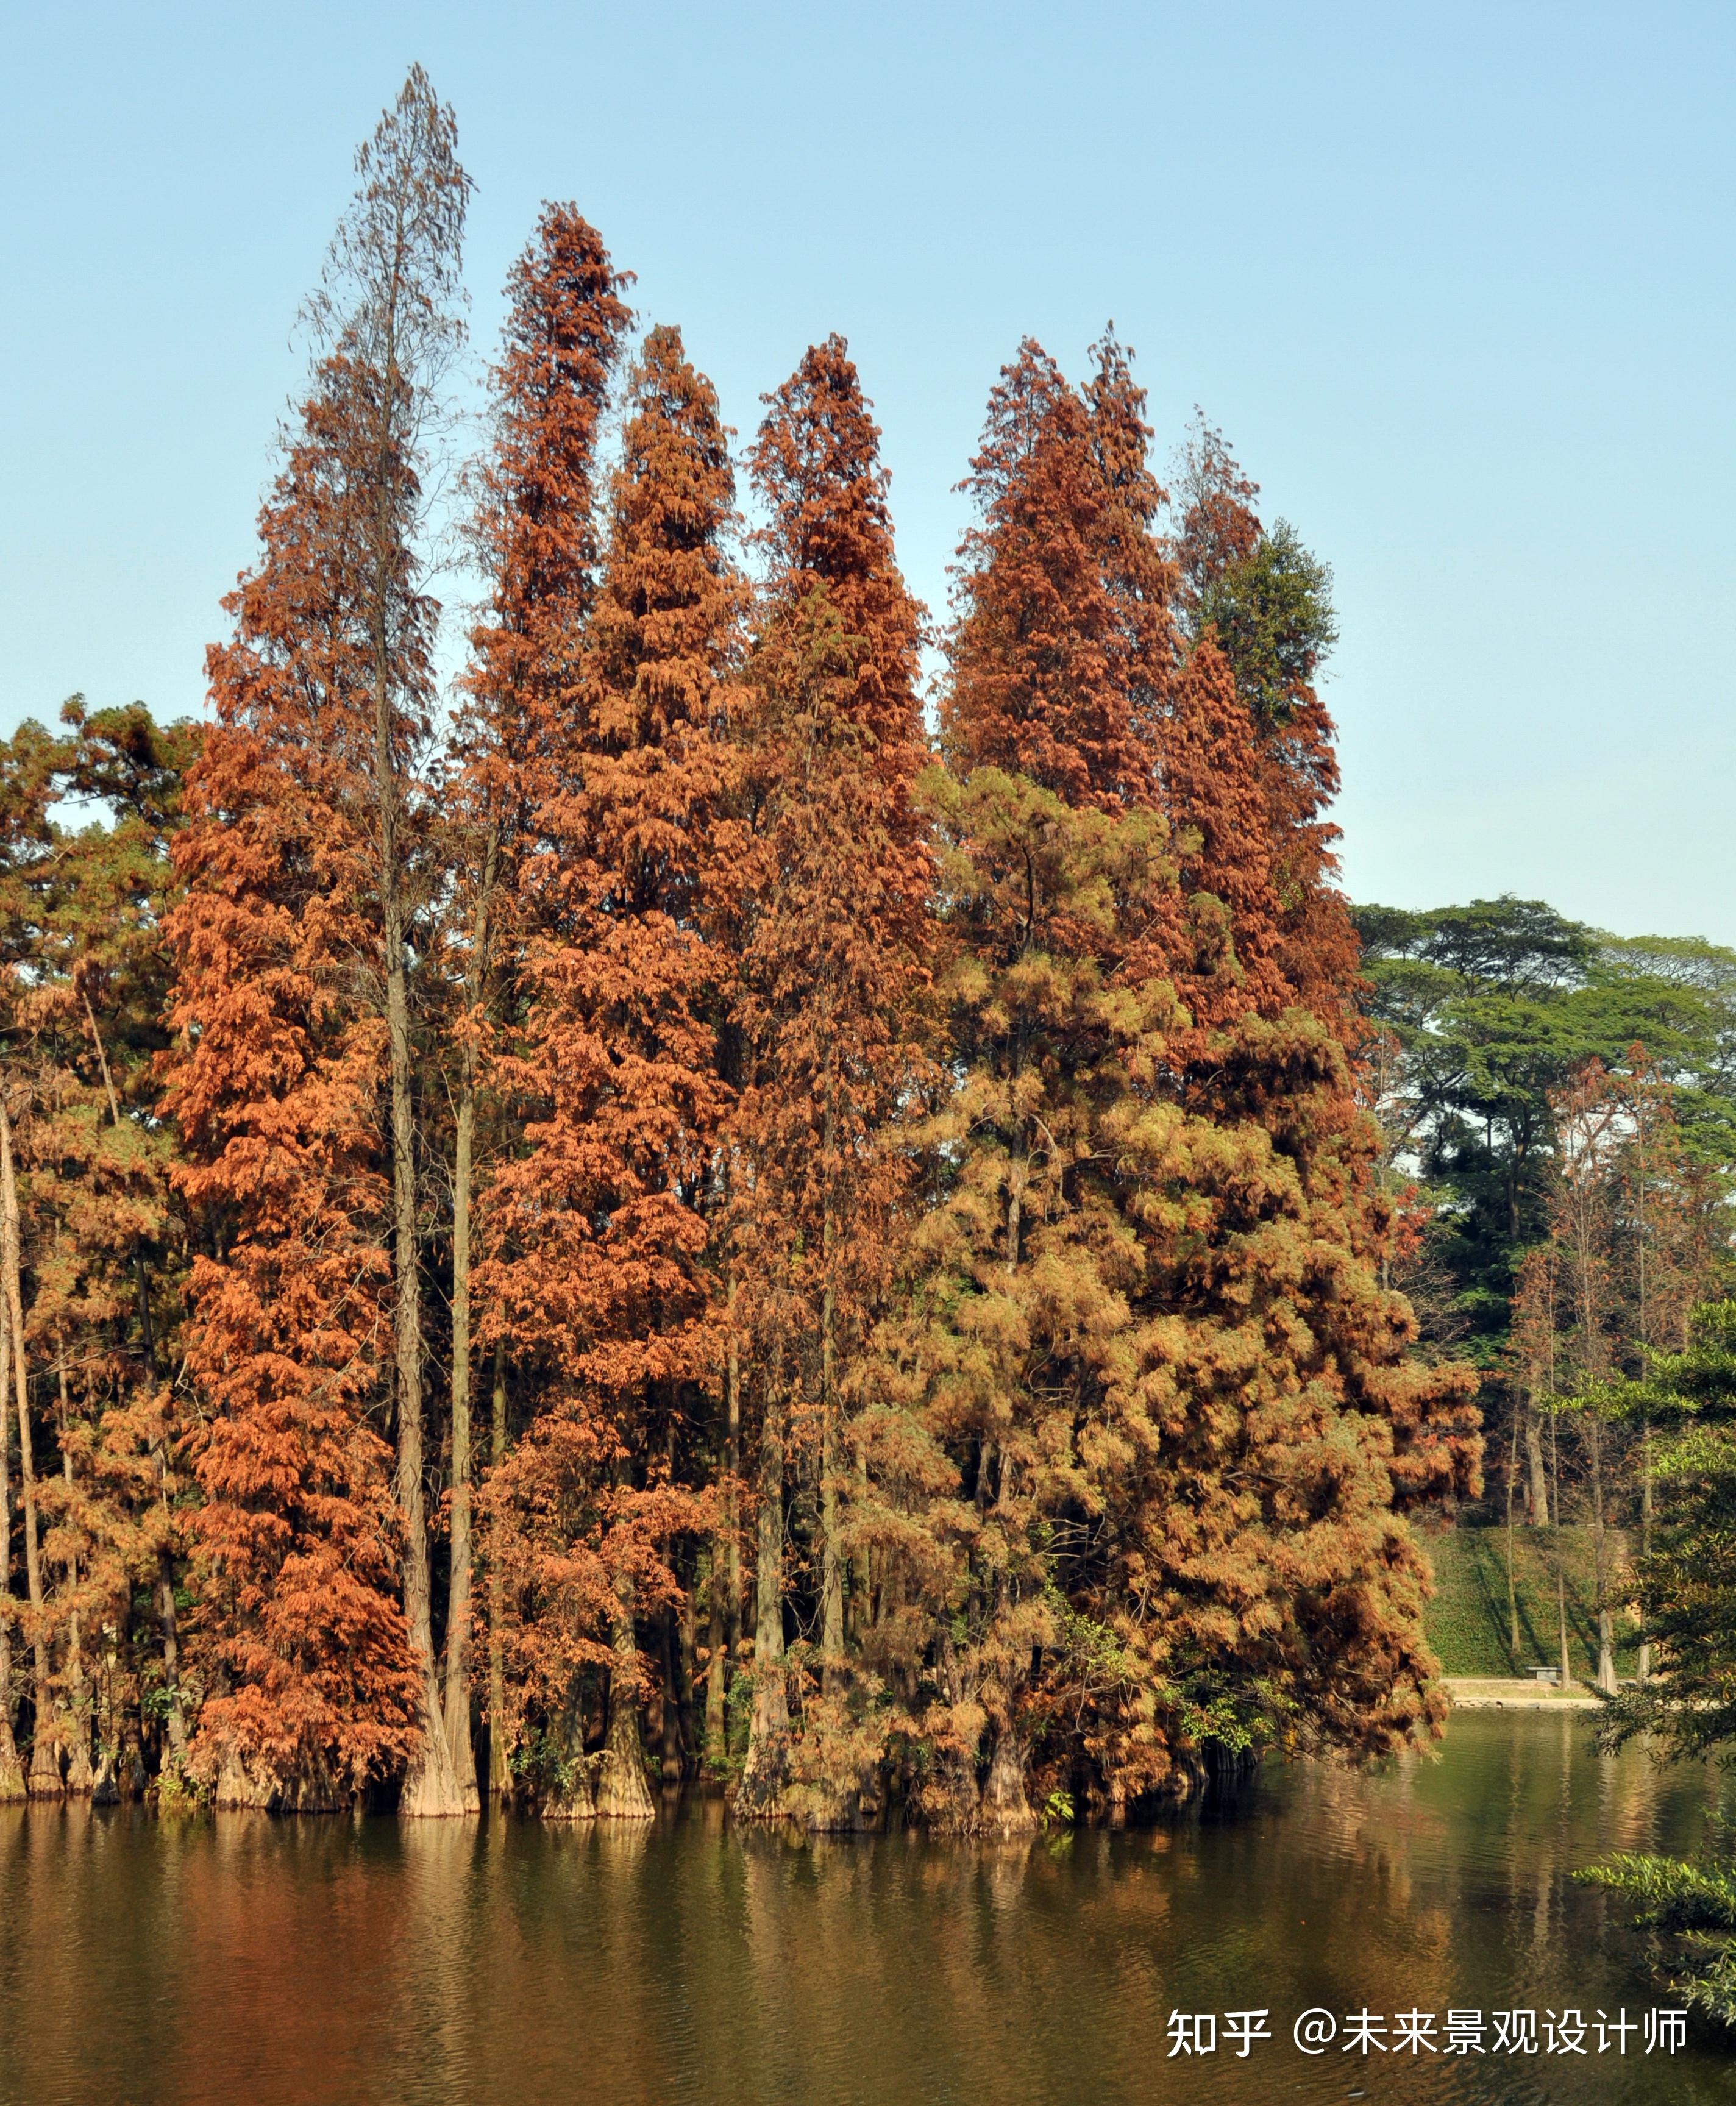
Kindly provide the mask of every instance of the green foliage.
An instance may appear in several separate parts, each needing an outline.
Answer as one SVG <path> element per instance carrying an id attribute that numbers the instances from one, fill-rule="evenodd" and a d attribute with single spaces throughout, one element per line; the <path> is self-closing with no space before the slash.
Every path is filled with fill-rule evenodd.
<path id="1" fill-rule="evenodd" d="M 1083 1614 L 1069 1604 L 1051 1576 L 1045 1579 L 1042 1595 L 1052 1618 L 1054 1636 L 1052 1650 L 1082 1689 L 1099 1690 L 1136 1679 L 1137 1669 L 1121 1638 L 1112 1628 Z"/>
<path id="2" fill-rule="evenodd" d="M 745 1759 L 750 1735 L 754 1689 L 752 1677 L 739 1671 L 729 1678 L 724 1698 L 724 1768 L 729 1775 L 738 1775 Z"/>
<path id="3" fill-rule="evenodd" d="M 1451 1320 L 1442 1327 L 1474 1361 L 1492 1368 L 1504 1351 L 1520 1257 L 1543 1235 L 1545 1179 L 1554 1136 L 1550 1096 L 1595 1060 L 1615 1070 L 1639 1043 L 1671 1087 L 1671 1107 L 1691 1163 L 1718 1168 L 1736 1158 L 1736 954 L 1695 939 L 1616 939 L 1560 915 L 1544 902 L 1507 896 L 1419 913 L 1374 905 L 1357 909 L 1370 1020 L 1396 1038 L 1402 1057 L 1384 1112 L 1397 1155 L 1418 1173 L 1436 1212 L 1431 1246 L 1445 1279 Z"/>
<path id="4" fill-rule="evenodd" d="M 1659 1649 L 1657 1670 L 1644 1686 L 1616 1700 L 1602 1723 L 1603 1739 L 1613 1747 L 1641 1732 L 1656 1735 L 1675 1754 L 1699 1755 L 1736 1745 L 1736 1301 L 1725 1300 L 1695 1311 L 1693 1341 L 1683 1353 L 1655 1355 L 1645 1382 L 1626 1386 L 1620 1396 L 1627 1409 L 1663 1425 L 1653 1460 L 1655 1512 L 1651 1550 L 1635 1562 L 1635 1586 L 1646 1634 Z"/>
<path id="5" fill-rule="evenodd" d="M 1647 1683 L 1613 1701 L 1599 1722 L 1599 1742 L 1612 1750 L 1639 1733 L 1653 1735 L 1669 1754 L 1736 1759 L 1736 1301 L 1726 1300 L 1697 1310 L 1687 1350 L 1655 1356 L 1644 1381 L 1626 1386 L 1626 1407 L 1665 1425 L 1654 1467 L 1657 1509 L 1651 1550 L 1636 1562 L 1636 1585 L 1647 1637 L 1658 1647 L 1658 1669 Z M 1640 1905 L 1640 1920 L 1663 1941 L 1675 1992 L 1725 2024 L 1736 2025 L 1736 1849 L 1729 1828 L 1715 1824 L 1707 1850 L 1695 1861 L 1621 1853 L 1590 1868 L 1578 1876 L 1627 1896 Z"/>
<path id="6" fill-rule="evenodd" d="M 159 1814 L 189 1813 L 198 1811 L 209 1795 L 191 1775 L 179 1759 L 169 1757 L 150 1786 L 150 1799 Z"/>
<path id="7" fill-rule="evenodd" d="M 1574 1875 L 1577 1880 L 1623 1895 L 1637 1905 L 1637 1925 L 1657 1933 L 1671 1991 L 1722 2024 L 1736 2027 L 1736 1868 L 1729 1831 L 1723 1822 L 1713 1822 L 1708 1847 L 1695 1861 L 1631 1853 L 1618 1853 Z"/>
<path id="8" fill-rule="evenodd" d="M 1299 1708 L 1294 1702 L 1280 1700 L 1269 1685 L 1254 1686 L 1232 1694 L 1213 1695 L 1201 1701 L 1183 1696 L 1178 1713 L 1186 1740 L 1196 1747 L 1215 1745 L 1234 1757 L 1265 1751 L 1280 1736 L 1281 1722 L 1286 1714 L 1294 1718 Z"/>
<path id="9" fill-rule="evenodd" d="M 1200 596 L 1196 626 L 1213 628 L 1235 672 L 1237 693 L 1262 732 L 1280 728 L 1287 722 L 1304 689 L 1310 688 L 1338 634 L 1331 603 L 1332 575 L 1329 566 L 1310 554 L 1289 523 L 1281 520 L 1261 536 L 1250 553 L 1230 563 L 1205 586 Z"/>
<path id="10" fill-rule="evenodd" d="M 588 1754 L 557 1724 L 552 1727 L 534 1726 L 523 1732 L 510 1753 L 508 1763 L 515 1779 L 544 1799 L 567 1797 L 581 1781 L 593 1777 L 601 1761 L 601 1754 Z"/>
<path id="11" fill-rule="evenodd" d="M 1504 1678 L 1526 1674 L 1533 1665 L 1555 1665 L 1559 1653 L 1556 1562 L 1558 1539 L 1554 1529 L 1518 1526 L 1514 1530 L 1514 1589 L 1521 1638 L 1517 1654 L 1512 1650 L 1507 1589 L 1505 1530 L 1496 1526 L 1434 1528 L 1420 1537 L 1434 1574 L 1434 1591 L 1424 1611 L 1424 1626 L 1430 1646 L 1447 1676 Z M 1593 1531 L 1586 1526 L 1567 1526 L 1559 1531 L 1559 1551 L 1565 1568 L 1570 1659 L 1577 1674 L 1594 1674 L 1597 1656 L 1595 1554 Z M 1617 1619 L 1616 1665 L 1619 1675 L 1635 1673 L 1638 1630 L 1630 1620 Z"/>

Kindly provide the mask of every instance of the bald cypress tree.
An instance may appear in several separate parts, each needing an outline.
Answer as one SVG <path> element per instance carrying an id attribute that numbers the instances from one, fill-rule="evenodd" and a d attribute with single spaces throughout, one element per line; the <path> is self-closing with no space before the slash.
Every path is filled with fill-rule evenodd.
<path id="1" fill-rule="evenodd" d="M 930 976 L 933 860 L 914 787 L 927 755 L 917 688 L 921 613 L 897 568 L 877 428 L 841 338 L 810 348 L 792 378 L 769 397 L 751 463 L 769 519 L 763 538 L 770 567 L 750 670 L 745 753 L 754 830 L 746 869 L 737 1021 L 743 1064 L 742 1103 L 733 1125 L 735 1262 L 752 1284 L 740 1312 L 751 1338 L 760 1414 L 756 1709 L 740 1805 L 764 1813 L 783 1804 L 784 1503 L 789 1466 L 805 1447 L 817 1481 L 811 1577 L 823 1696 L 840 1701 L 849 1668 L 852 1549 L 857 1550 L 856 1623 L 866 1614 L 871 1553 L 859 1507 L 853 1405 L 864 1343 L 886 1292 L 913 1173 L 897 1116 L 926 1060 L 923 1005 Z M 828 1825 L 858 1817 L 859 1780 L 831 1777 L 819 1732 L 809 1736 L 814 1819 Z"/>
<path id="2" fill-rule="evenodd" d="M 600 559 L 596 449 L 621 346 L 632 318 L 622 297 L 631 280 L 614 269 L 599 235 L 571 205 L 549 205 L 508 280 L 509 312 L 493 378 L 494 443 L 478 476 L 474 540 L 491 590 L 476 629 L 457 734 L 452 816 L 457 886 L 448 928 L 458 998 L 452 1239 L 452 1539 L 445 1690 L 447 1730 L 462 1770 L 469 1745 L 473 1336 L 493 1359 L 491 1452 L 497 1464 L 507 1451 L 508 1332 L 495 1311 L 472 1324 L 473 1196 L 478 1155 L 513 1152 L 509 1087 L 496 1071 L 518 1051 L 523 1000 L 517 962 L 544 920 L 538 874 L 558 852 L 537 825 L 538 814 L 561 792 L 570 763 L 567 715 L 581 682 L 585 623 L 594 601 Z M 489 1556 L 489 1788 L 509 1789 L 509 1737 L 503 1659 L 503 1557 Z"/>
<path id="3" fill-rule="evenodd" d="M 418 68 L 357 159 L 359 183 L 309 311 L 323 346 L 261 520 L 261 558 L 227 603 L 236 633 L 208 659 L 216 724 L 191 780 L 177 861 L 189 894 L 174 919 L 182 1053 L 171 1097 L 191 1145 L 183 1189 L 217 1223 L 211 1252 L 195 1267 L 190 1357 L 215 1406 L 197 1444 L 204 1544 L 217 1577 L 216 1668 L 228 1687 L 205 1712 L 206 1747 L 229 1797 L 324 1804 L 403 1764 L 406 1813 L 460 1813 L 468 1799 L 448 1739 L 434 1655 L 424 1436 L 425 1366 L 411 988 L 437 609 L 419 585 L 423 469 L 442 380 L 462 335 L 457 266 L 469 182 L 456 160 L 455 123 Z M 381 1427 L 395 1432 L 395 1526 L 379 1512 Z M 390 1360 L 379 1357 L 383 1293 L 389 1304 Z M 382 1597 L 398 1566 L 401 1615 Z"/>
<path id="4" fill-rule="evenodd" d="M 1110 361 L 1097 418 L 1038 347 L 1027 343 L 995 390 L 971 482 L 982 519 L 964 540 L 942 728 L 956 781 L 942 795 L 943 897 L 956 953 L 947 984 L 959 1087 L 934 1133 L 949 1167 L 938 1208 L 918 1233 L 913 1298 L 890 1338 L 927 1441 L 926 1455 L 903 1441 L 886 1459 L 888 1503 L 922 1508 L 939 1553 L 912 1575 L 946 1634 L 925 1650 L 923 1729 L 943 1757 L 924 1793 L 933 1819 L 1008 1832 L 1033 1825 L 1026 1790 L 1038 1696 L 1032 1665 L 1062 1640 L 1054 1536 L 1083 1485 L 1085 1454 L 1108 1459 L 1092 1436 L 1127 1353 L 1122 1228 L 1106 1127 L 1128 1096 L 1130 1066 L 1149 1069 L 1174 998 L 1162 983 L 1115 993 L 1128 934 L 1169 912 L 1175 886 L 1139 720 L 1157 707 L 1168 674 L 1164 565 L 1142 544 L 1154 492 L 1142 482 L 1142 424 Z"/>
<path id="5" fill-rule="evenodd" d="M 497 1170 L 487 1205 L 493 1254 L 481 1278 L 513 1348 L 543 1371 L 538 1409 L 514 1453 L 496 1469 L 492 1495 L 508 1521 L 502 1546 L 520 1597 L 513 1647 L 526 1700 L 554 1732 L 561 1797 L 573 1796 L 585 1673 L 602 1682 L 608 1723 L 594 1809 L 607 1817 L 649 1817 L 639 1706 L 648 1678 L 639 1624 L 680 1599 L 675 1547 L 702 1530 L 709 1509 L 695 1496 L 691 1460 L 720 1353 L 704 1199 L 724 1096 L 716 1048 L 722 966 L 704 932 L 718 826 L 732 777 L 729 678 L 742 594 L 723 545 L 733 512 L 732 473 L 713 388 L 687 360 L 677 330 L 652 329 L 632 375 L 601 581 L 568 689 L 549 720 L 529 828 L 537 846 L 520 872 L 522 1047 L 497 1066 L 523 1118 L 523 1152 Z"/>
<path id="6" fill-rule="evenodd" d="M 947 912 L 960 957 L 949 984 L 962 1087 L 940 1128 L 951 1166 L 891 1346 L 930 1459 L 910 1472 L 937 1548 L 922 1580 L 949 1630 L 911 1669 L 941 1761 L 926 1788 L 937 1817 L 997 1830 L 1029 1824 L 1028 1777 L 1065 1785 L 1116 1820 L 1139 1793 L 1187 1787 L 1212 1750 L 1261 1745 L 1291 1727 L 1353 1747 L 1385 1747 L 1439 1716 L 1419 1615 L 1426 1572 L 1398 1511 L 1419 1494 L 1466 1483 L 1475 1461 L 1456 1381 L 1404 1365 L 1408 1312 L 1379 1289 L 1374 1261 L 1384 1229 L 1344 1038 L 1349 989 L 1324 954 L 1299 986 L 1295 932 L 1343 911 L 1330 896 L 1297 903 L 1294 812 L 1271 786 L 1289 761 L 1265 755 L 1229 663 L 1207 629 L 1192 643 L 1171 612 L 1176 579 L 1142 474 L 1142 403 L 1112 342 L 1075 409 L 1034 350 L 996 397 L 977 480 L 985 520 L 967 541 L 945 728 L 955 765 L 978 764 L 945 795 Z M 1051 424 L 1004 446 L 1009 396 L 1029 401 L 1048 374 Z M 1079 686 L 1046 679 L 1068 663 L 1104 673 L 1088 724 L 1078 716 Z M 1060 522 L 1029 531 L 1061 486 L 1079 494 Z"/>
<path id="7" fill-rule="evenodd" d="M 332 1804 L 402 1766 L 414 1742 L 420 1683 L 401 1607 L 384 1405 L 391 1379 L 379 1347 L 391 1325 L 390 1191 L 379 1115 L 388 1052 L 378 1007 L 352 961 L 380 957 L 377 834 L 370 825 L 374 731 L 365 600 L 372 516 L 344 470 L 349 408 L 358 379 L 339 358 L 321 367 L 261 522 L 262 560 L 231 600 L 236 637 L 207 657 L 215 719 L 187 787 L 188 822 L 175 847 L 186 896 L 168 921 L 178 970 L 173 1019 L 180 1037 L 168 1101 L 187 1148 L 180 1186 L 209 1238 L 192 1269 L 188 1363 L 207 1407 L 191 1446 L 203 1499 L 194 1523 L 204 1571 L 206 1700 L 200 1756 L 224 1800 L 311 1808 Z M 428 611 L 414 601 L 399 647 L 425 664 Z"/>
<path id="8" fill-rule="evenodd" d="M 1317 691 L 1318 674 L 1336 638 L 1330 570 L 1307 551 L 1286 522 L 1266 527 L 1256 505 L 1260 487 L 1244 473 L 1221 432 L 1199 417 L 1180 457 L 1182 515 L 1173 549 L 1183 588 L 1179 603 L 1182 629 L 1191 641 L 1211 633 L 1226 661 L 1253 728 L 1276 875 L 1285 905 L 1279 923 L 1284 970 L 1299 999 L 1314 1009 L 1343 1008 L 1343 995 L 1357 972 L 1358 951 L 1347 910 L 1335 885 L 1336 829 L 1324 816 L 1339 786 L 1333 723 Z"/>
<path id="9" fill-rule="evenodd" d="M 1124 494 L 1113 488 L 1094 452 L 1088 409 L 1041 347 L 1027 339 L 992 392 L 983 439 L 966 484 L 980 513 L 961 547 L 957 617 L 948 643 L 951 673 L 941 707 L 942 738 L 951 764 L 962 776 L 984 764 L 1025 775 L 1076 804 L 1142 801 L 1150 764 L 1134 733 L 1133 701 L 1123 665 L 1124 636 L 1113 578 L 1105 573 L 1106 540 L 1126 526 Z M 1125 441 L 1113 448 L 1119 467 L 1127 465 Z"/>

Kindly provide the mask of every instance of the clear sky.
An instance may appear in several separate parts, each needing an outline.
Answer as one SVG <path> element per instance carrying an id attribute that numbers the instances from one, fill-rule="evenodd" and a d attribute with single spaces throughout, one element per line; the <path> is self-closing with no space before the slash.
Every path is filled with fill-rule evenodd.
<path id="1" fill-rule="evenodd" d="M 904 567 L 937 612 L 964 512 L 956 493 L 997 368 L 1029 331 L 1076 374 L 1106 319 L 1137 348 L 1163 451 L 1200 403 L 1284 517 L 1335 567 L 1342 639 L 1327 692 L 1342 728 L 1345 880 L 1355 897 L 1420 907 L 1512 889 L 1620 932 L 1701 933 L 1736 943 L 1736 685 L 1731 546 L 1736 10 L 1729 5 L 1103 5 L 534 4 L 49 7 L 0 0 L 0 728 L 83 688 L 96 704 L 141 697 L 164 715 L 196 711 L 220 596 L 248 557 L 273 426 L 303 365 L 289 330 L 351 186 L 350 155 L 416 58 L 458 111 L 463 157 L 478 182 L 469 253 L 478 345 L 492 337 L 503 276 L 544 198 L 572 199 L 604 233 L 647 320 L 678 321 L 742 431 L 814 337 L 846 333 L 883 425 Z"/>

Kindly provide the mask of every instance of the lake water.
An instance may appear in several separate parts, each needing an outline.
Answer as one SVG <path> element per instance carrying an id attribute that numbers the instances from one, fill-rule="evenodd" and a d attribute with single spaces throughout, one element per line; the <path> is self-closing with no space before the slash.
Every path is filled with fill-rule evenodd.
<path id="1" fill-rule="evenodd" d="M 909 1835 L 801 1844 L 731 1827 L 715 1803 L 689 1803 L 648 1831 L 253 1818 L 155 1821 L 130 1810 L 0 1809 L 0 2101 L 157 2106 L 450 2101 L 472 2106 L 706 2102 L 706 2106 L 1092 2106 L 1203 2100 L 1702 2101 L 1736 2099 L 1736 2059 L 1710 2050 L 1700 2028 L 1672 2058 L 1629 2037 L 1626 2052 L 1523 2055 L 1299 2052 L 1291 2036 L 1299 2014 L 1482 2010 L 1641 2013 L 1663 2003 L 1621 1906 L 1568 1875 L 1604 1849 L 1691 1844 L 1723 1786 L 1716 1773 L 1591 1754 L 1581 1718 L 1461 1714 L 1438 1760 L 1408 1760 L 1370 1776 L 1315 1763 L 1264 1772 L 1235 1799 L 1146 1831 L 1048 1837 L 1013 1849 L 941 1844 Z M 1172 2058 L 1169 2013 L 1266 2008 L 1274 2038 L 1236 2054 Z"/>

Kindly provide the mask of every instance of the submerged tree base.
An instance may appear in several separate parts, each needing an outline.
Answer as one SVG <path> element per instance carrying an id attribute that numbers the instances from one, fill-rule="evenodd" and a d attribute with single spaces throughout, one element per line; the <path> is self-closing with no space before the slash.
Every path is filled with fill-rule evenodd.
<path id="1" fill-rule="evenodd" d="M 480 1814 L 481 1798 L 473 1776 L 460 1780 L 443 1751 L 440 1755 L 419 1763 L 407 1779 L 398 1810 L 401 1818 L 465 1818 Z"/>
<path id="2" fill-rule="evenodd" d="M 277 1814 L 331 1814 L 351 1811 L 353 1797 L 321 1768 L 284 1775 L 259 1764 L 251 1768 L 238 1751 L 231 1750 L 218 1772 L 213 1799 L 218 1811 L 256 1811 Z"/>
<path id="3" fill-rule="evenodd" d="M 656 1811 L 648 1781 L 644 1750 L 636 1709 L 617 1704 L 598 1772 L 595 1797 L 595 1814 L 602 1821 L 649 1821 L 654 1819 Z"/>
<path id="4" fill-rule="evenodd" d="M 589 1766 L 582 1759 L 574 1766 L 570 1780 L 558 1785 L 541 1800 L 536 1810 L 538 1817 L 543 1822 L 558 1824 L 594 1821 L 599 1816 L 596 1795 Z"/>

